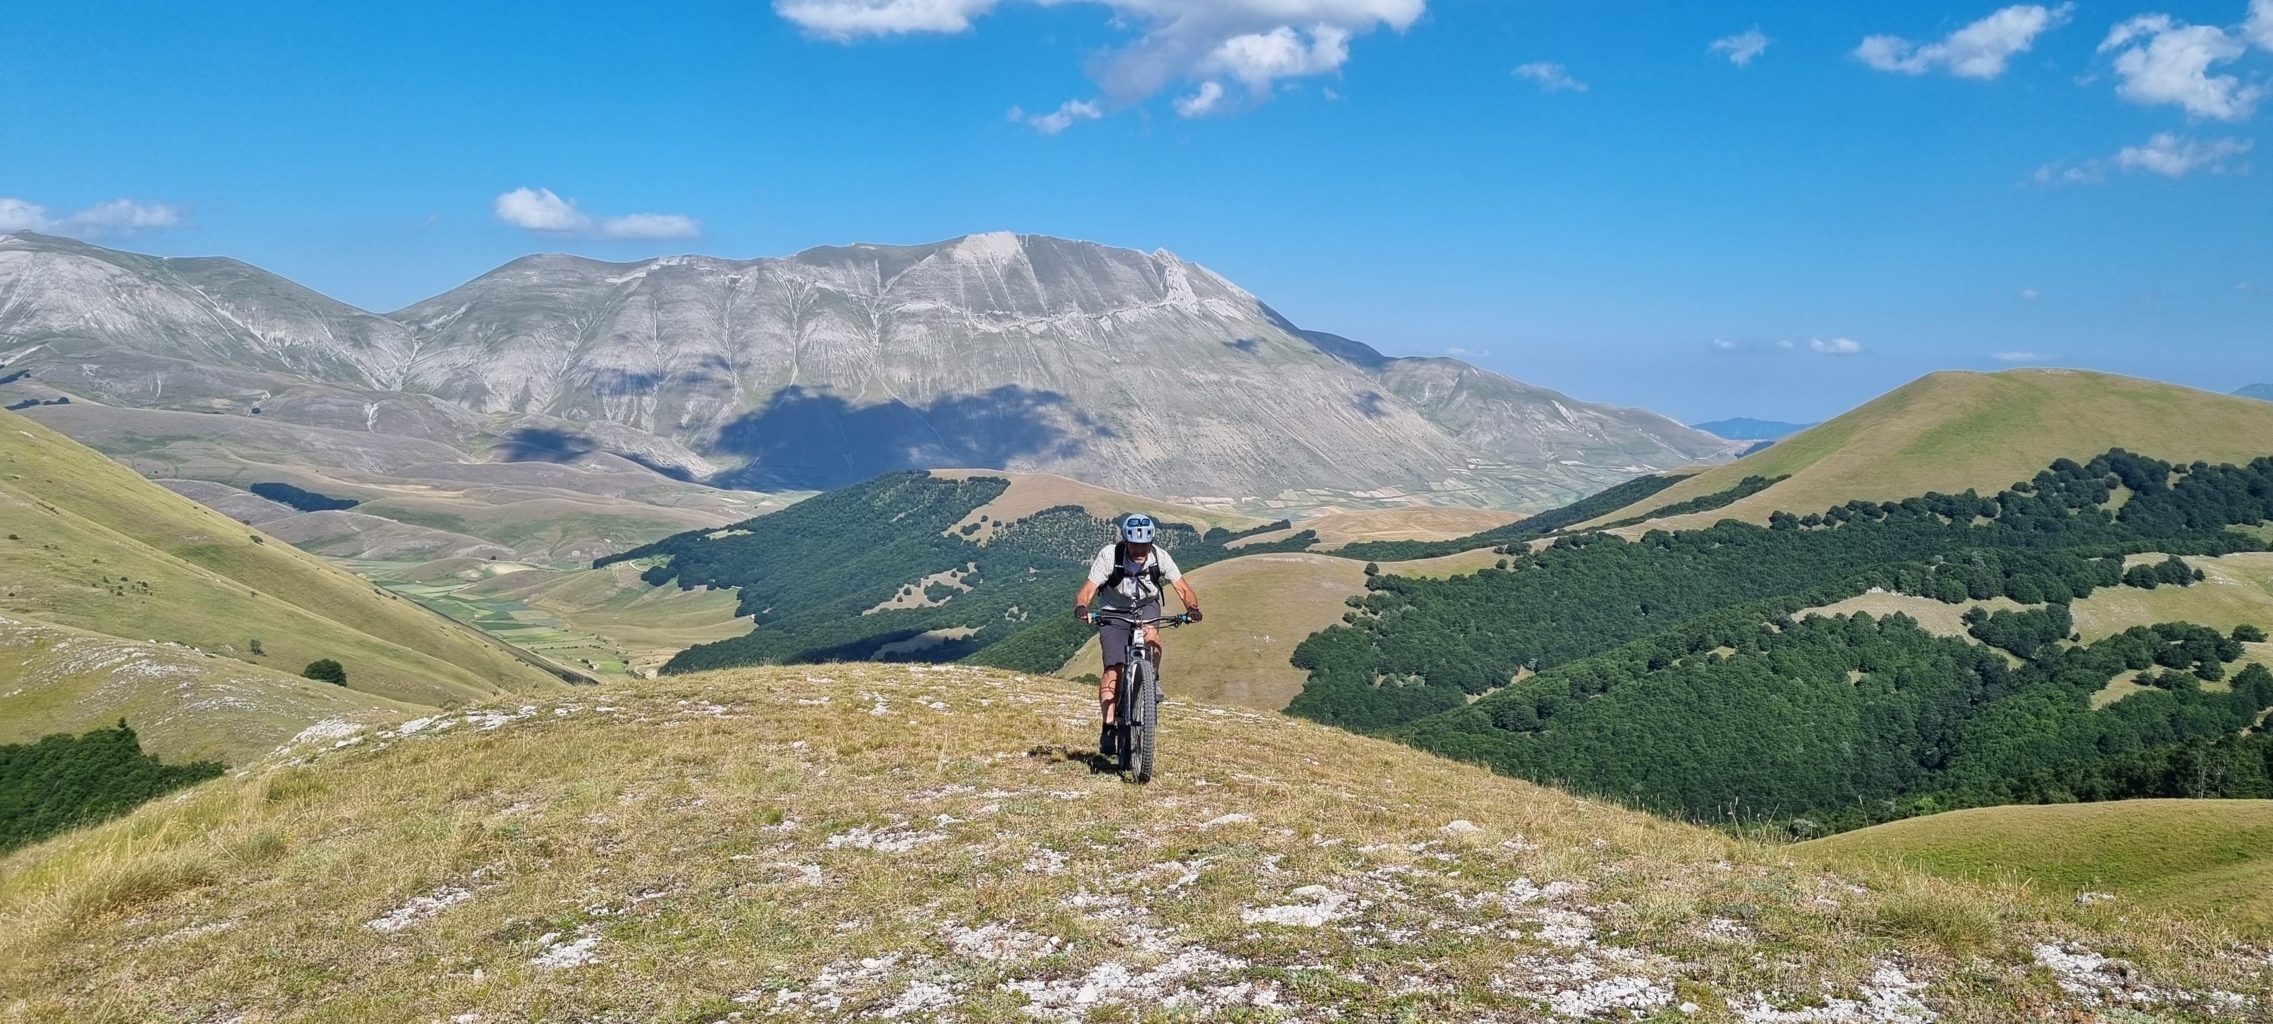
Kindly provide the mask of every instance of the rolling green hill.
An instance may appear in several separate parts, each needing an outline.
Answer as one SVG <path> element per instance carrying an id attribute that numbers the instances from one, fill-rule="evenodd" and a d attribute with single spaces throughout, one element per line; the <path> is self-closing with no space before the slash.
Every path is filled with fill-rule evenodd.
<path id="1" fill-rule="evenodd" d="M 241 756 L 295 720 L 302 726 L 344 710 L 436 706 L 557 685 L 558 680 L 531 658 L 154 484 L 78 443 L 12 413 L 0 415 L 0 613 L 16 625 L 4 657 L 14 678 L 0 700 L 0 742 L 31 739 L 46 730 L 78 731 L 112 722 L 129 707 L 153 719 L 132 723 L 160 751 L 224 751 Z M 344 663 L 354 696 L 306 694 L 301 668 L 323 657 Z M 95 660 L 58 658 L 65 637 L 78 645 L 92 636 L 123 641 Z M 270 724 L 257 727 L 233 720 L 221 693 L 234 686 L 247 696 L 246 714 Z M 161 695 L 149 683 L 160 664 L 180 682 Z"/>
<path id="2" fill-rule="evenodd" d="M 1853 500 L 1896 501 L 1929 492 L 1992 491 L 2030 476 L 2060 457 L 2082 461 L 2116 446 L 2171 462 L 2243 462 L 2273 452 L 2273 404 L 2160 382 L 2089 371 L 2031 368 L 1989 373 L 1946 371 L 1933 373 L 1752 455 L 1700 472 L 1683 483 L 1585 524 L 1597 526 L 1647 512 L 1661 505 L 1726 490 L 1748 476 L 1791 478 L 1722 510 L 1657 522 L 1668 529 L 1702 527 L 1727 516 L 1764 525 L 1771 512 L 1815 510 Z"/>
<path id="3" fill-rule="evenodd" d="M 2273 931 L 2273 800 L 2145 800 L 1968 809 L 1889 823 L 1796 845 L 1792 849 L 1811 862 L 1850 866 L 1878 861 L 1945 877 L 1993 881 L 2025 880 L 2052 897 L 2082 897 L 2087 903 L 2108 895 L 2115 907 L 2147 907 L 2215 915 L 2258 937 Z"/>
<path id="4" fill-rule="evenodd" d="M 2181 1014 L 2273 998 L 2260 956 L 2239 954 L 2216 920 L 2131 907 L 2077 906 L 2063 895 L 1865 865 L 1827 872 L 1776 848 L 1644 815 L 1306 722 L 1181 702 L 1167 706 L 1162 775 L 1142 790 L 1088 764 L 1090 698 L 1067 683 L 954 666 L 837 665 L 714 672 L 542 695 L 360 734 L 363 742 L 295 751 L 295 763 L 213 780 L 115 821 L 0 857 L 0 1007 L 20 1021 L 839 1020 L 1921 1020 L 2087 1019 L 2145 989 Z"/>

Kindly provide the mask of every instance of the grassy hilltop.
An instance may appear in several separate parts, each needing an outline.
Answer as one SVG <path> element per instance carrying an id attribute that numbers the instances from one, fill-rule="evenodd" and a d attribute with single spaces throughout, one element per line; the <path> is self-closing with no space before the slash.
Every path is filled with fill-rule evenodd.
<path id="1" fill-rule="evenodd" d="M 1723 834 L 1653 818 L 1316 725 L 1181 703 L 1169 706 L 1163 779 L 1141 790 L 1086 766 L 1091 707 L 1080 688 L 1056 681 L 955 666 L 837 665 L 722 671 L 507 702 L 338 740 L 0 859 L 0 1014 L 6 1020 L 474 1021 L 803 1019 L 1126 1020 L 1216 1019 L 1845 1021 L 2099 1019 L 2227 1019 L 2273 997 L 2260 952 L 2213 922 L 1870 867 L 1830 873 Z"/>
<path id="2" fill-rule="evenodd" d="M 1951 371 L 1935 372 L 1751 455 L 1704 471 L 1671 488 L 1585 525 L 1601 526 L 1672 503 L 1727 490 L 1749 476 L 1791 478 L 1720 510 L 1655 522 L 1649 525 L 1671 529 L 1702 527 L 1725 517 L 1763 524 L 1774 510 L 1811 511 L 1851 500 L 1896 501 L 1929 491 L 1990 493 L 2034 474 L 2059 457 L 2082 459 L 2117 446 L 2169 461 L 2243 462 L 2273 452 L 2273 404 L 2138 378 L 2081 370 L 2027 368 L 1990 373 Z"/>

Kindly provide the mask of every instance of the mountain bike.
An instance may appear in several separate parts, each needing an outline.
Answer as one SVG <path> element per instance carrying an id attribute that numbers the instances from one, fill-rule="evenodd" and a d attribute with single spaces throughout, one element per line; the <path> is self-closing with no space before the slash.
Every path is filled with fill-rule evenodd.
<path id="1" fill-rule="evenodd" d="M 1136 782 L 1149 782 L 1154 774 L 1159 705 L 1162 699 L 1156 651 L 1146 639 L 1144 626 L 1161 625 L 1175 627 L 1189 623 L 1188 615 L 1140 619 L 1130 614 L 1101 610 L 1092 615 L 1092 624 L 1101 627 L 1109 623 L 1130 626 L 1130 635 L 1116 697 L 1115 727 L 1119 752 L 1119 770 L 1132 776 Z"/>

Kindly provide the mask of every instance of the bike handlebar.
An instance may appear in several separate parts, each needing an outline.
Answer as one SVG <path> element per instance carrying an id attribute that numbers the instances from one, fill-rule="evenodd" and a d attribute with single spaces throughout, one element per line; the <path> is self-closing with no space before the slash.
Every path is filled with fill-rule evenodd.
<path id="1" fill-rule="evenodd" d="M 1090 622 L 1091 626 L 1102 626 L 1108 624 L 1108 618 L 1113 623 L 1134 626 L 1143 626 L 1164 625 L 1175 627 L 1190 623 L 1189 613 L 1175 616 L 1144 619 L 1138 619 L 1132 616 L 1100 611 L 1091 613 Z"/>

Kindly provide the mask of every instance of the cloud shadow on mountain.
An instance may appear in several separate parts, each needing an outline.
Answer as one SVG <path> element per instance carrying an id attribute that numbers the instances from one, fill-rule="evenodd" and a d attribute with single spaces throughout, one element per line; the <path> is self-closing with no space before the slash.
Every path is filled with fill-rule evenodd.
<path id="1" fill-rule="evenodd" d="M 720 429 L 715 450 L 749 459 L 746 466 L 712 481 L 722 486 L 768 489 L 830 489 L 892 471 L 935 468 L 1005 468 L 1016 458 L 1034 455 L 1069 456 L 1080 451 L 1084 438 L 1063 424 L 1097 435 L 1108 433 L 1069 407 L 1064 395 L 1008 385 L 977 394 L 942 396 L 919 408 L 896 400 L 856 407 L 842 397 L 793 385 L 776 392 L 763 408 L 740 416 Z"/>
<path id="2" fill-rule="evenodd" d="M 495 452 L 505 462 L 521 462 L 572 463 L 595 450 L 595 445 L 583 435 L 557 428 L 525 427 L 511 431 L 495 448 Z"/>

